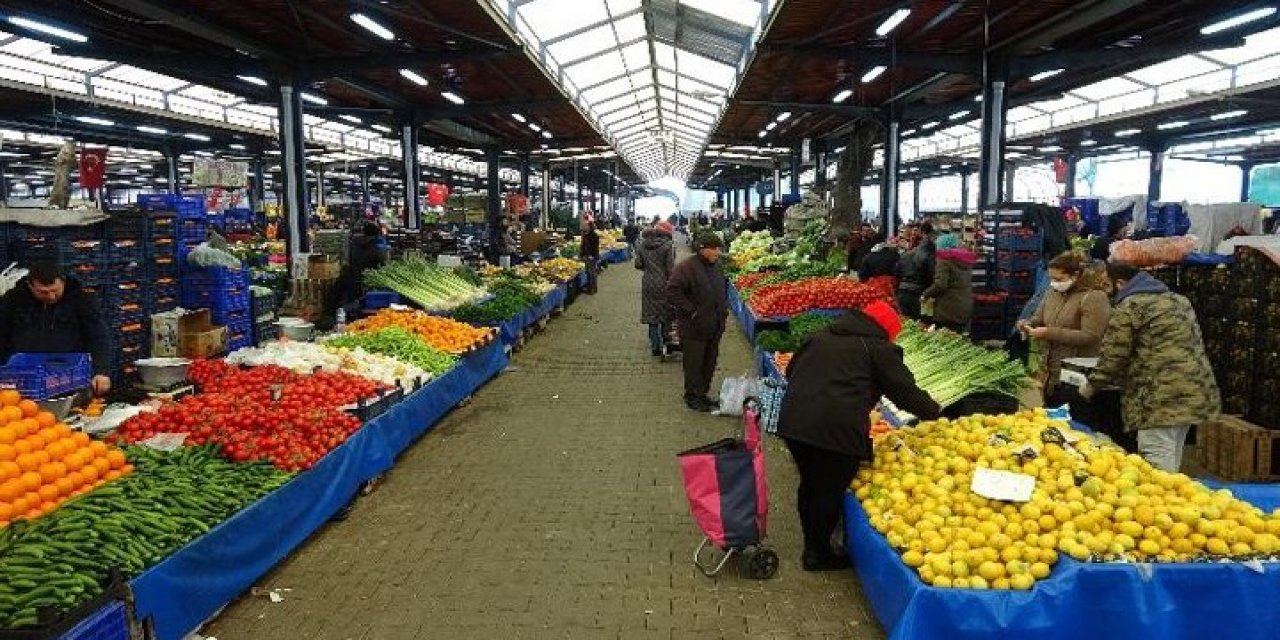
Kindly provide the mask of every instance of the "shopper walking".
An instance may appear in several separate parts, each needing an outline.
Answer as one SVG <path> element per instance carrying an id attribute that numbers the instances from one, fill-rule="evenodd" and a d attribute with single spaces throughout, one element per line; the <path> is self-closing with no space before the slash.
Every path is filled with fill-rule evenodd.
<path id="1" fill-rule="evenodd" d="M 587 282 L 584 292 L 593 295 L 597 292 L 597 281 L 600 258 L 600 239 L 595 227 L 589 220 L 584 220 L 581 228 L 582 234 L 581 241 L 580 256 L 586 264 Z"/>
<path id="2" fill-rule="evenodd" d="M 684 401 L 689 408 L 698 411 L 712 411 L 719 403 L 708 396 L 718 359 L 720 341 L 725 329 L 728 312 L 727 279 L 718 263 L 723 249 L 723 243 L 714 232 L 706 231 L 696 237 L 693 246 L 695 254 L 678 265 L 673 271 L 667 285 L 667 299 L 675 321 L 683 353 Z"/>
<path id="3" fill-rule="evenodd" d="M 888 242 L 881 242 L 873 247 L 857 271 L 858 279 L 864 282 L 874 277 L 888 276 L 897 277 L 897 266 L 901 258 L 901 254 L 897 246 Z"/>
<path id="4" fill-rule="evenodd" d="M 917 320 L 921 318 L 921 299 L 923 291 L 933 284 L 936 255 L 936 248 L 931 225 L 926 223 L 920 227 L 919 244 L 903 255 L 898 263 L 898 272 L 899 280 L 897 298 L 899 309 L 904 316 Z"/>
<path id="5" fill-rule="evenodd" d="M 1179 472 L 1187 434 L 1190 428 L 1213 418 L 1220 412 L 1220 394 L 1205 350 L 1196 315 L 1189 301 L 1150 275 L 1127 263 L 1109 263 L 1107 270 L 1115 296 L 1115 304 L 1100 345 L 1098 366 L 1081 392 L 1084 397 L 1090 398 L 1096 389 L 1116 387 L 1122 392 L 1122 412 L 1126 430 L 1137 430 L 1138 453 L 1154 466 L 1170 472 Z"/>
<path id="6" fill-rule="evenodd" d="M 1018 328 L 1028 336 L 1044 343 L 1038 375 L 1043 384 L 1045 406 L 1072 405 L 1072 415 L 1079 419 L 1084 418 L 1076 411 L 1083 406 L 1075 388 L 1060 383 L 1061 366 L 1064 359 L 1097 357 L 1111 312 L 1111 305 L 1106 294 L 1102 291 L 1091 289 L 1082 282 L 1087 263 L 1081 255 L 1068 252 L 1055 257 L 1048 265 L 1050 289 L 1029 320 L 1018 322 Z"/>
<path id="7" fill-rule="evenodd" d="M 846 244 L 847 258 L 846 271 L 850 273 L 858 273 L 864 261 L 871 253 L 876 244 L 876 232 L 873 226 L 864 221 L 855 232 L 851 234 Z"/>
<path id="8" fill-rule="evenodd" d="M 949 233 L 939 237 L 936 243 L 937 249 L 934 282 L 920 294 L 922 301 L 932 304 L 932 313 L 922 314 L 931 317 L 933 324 L 961 333 L 966 333 L 973 313 L 973 298 L 972 275 L 973 267 L 977 260 L 976 254 L 962 245 L 958 235 Z"/>
<path id="9" fill-rule="evenodd" d="M 672 235 L 672 225 L 663 221 L 654 229 L 644 230 L 636 248 L 635 267 L 643 271 L 641 307 L 641 322 L 648 325 L 649 344 L 653 357 L 665 355 L 666 339 L 669 333 L 670 310 L 667 303 L 666 288 L 675 264 L 675 248 Z"/>
<path id="10" fill-rule="evenodd" d="M 872 460 L 873 452 L 870 436 L 870 412 L 884 396 L 905 410 L 925 420 L 939 417 L 942 408 L 917 386 L 910 370 L 904 364 L 902 350 L 893 343 L 902 327 L 896 311 L 886 302 L 876 302 L 861 310 L 851 310 L 830 327 L 813 335 L 795 354 L 787 369 L 788 386 L 779 417 L 778 434 L 785 440 L 800 474 L 797 507 L 805 541 L 801 564 L 806 571 L 837 570 L 848 566 L 847 554 L 832 545 L 832 536 L 841 517 L 843 497 L 862 462 Z"/>

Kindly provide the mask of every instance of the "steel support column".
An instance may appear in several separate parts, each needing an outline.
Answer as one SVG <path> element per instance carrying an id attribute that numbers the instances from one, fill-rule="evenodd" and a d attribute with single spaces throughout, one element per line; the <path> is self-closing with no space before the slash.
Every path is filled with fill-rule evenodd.
<path id="1" fill-rule="evenodd" d="M 9 191 L 8 186 L 9 179 L 6 175 L 8 166 L 7 163 L 0 162 L 0 205 L 7 205 L 8 195 Z"/>
<path id="2" fill-rule="evenodd" d="M 920 201 L 922 180 L 917 174 L 912 183 L 912 193 L 913 219 L 918 221 L 921 217 L 921 210 Z"/>
<path id="3" fill-rule="evenodd" d="M 1014 194 L 1016 183 L 1017 163 L 1007 162 L 1004 169 L 1004 184 L 1001 202 L 1014 200 Z"/>
<path id="4" fill-rule="evenodd" d="M 579 166 L 577 160 L 574 159 L 572 169 L 573 195 L 573 203 L 572 212 L 574 220 L 580 220 L 580 210 L 582 193 L 580 188 L 579 177 Z"/>
<path id="5" fill-rule="evenodd" d="M 253 185 L 249 192 L 250 198 L 250 206 L 253 211 L 258 212 L 265 211 L 265 188 L 264 159 L 260 156 L 255 156 L 252 161 Z"/>
<path id="6" fill-rule="evenodd" d="M 815 151 L 815 172 L 814 185 L 815 189 L 825 189 L 827 182 L 827 153 L 825 149 Z"/>
<path id="7" fill-rule="evenodd" d="M 404 218 L 406 227 L 412 229 L 419 228 L 421 216 L 422 199 L 420 195 L 421 173 L 418 154 L 419 146 L 419 127 L 411 118 L 401 122 L 402 179 L 404 186 Z"/>
<path id="8" fill-rule="evenodd" d="M 309 200 L 306 179 L 305 140 L 303 132 L 303 109 L 300 94 L 291 83 L 282 83 L 280 87 L 280 99 L 279 118 L 281 134 L 283 189 L 284 195 L 283 202 L 286 219 L 287 247 L 290 256 L 309 251 L 308 229 L 309 225 Z M 171 166 L 171 171 L 176 172 L 176 163 Z"/>
<path id="9" fill-rule="evenodd" d="M 551 194 L 551 173 L 549 163 L 544 162 L 541 169 L 542 181 L 542 187 L 540 195 L 541 203 L 541 209 L 538 228 L 544 231 L 547 227 L 552 207 Z"/>
<path id="10" fill-rule="evenodd" d="M 969 214 L 970 185 L 969 184 L 970 172 L 966 170 L 962 170 L 960 173 L 961 183 L 961 200 L 960 211 L 962 215 Z"/>
<path id="11" fill-rule="evenodd" d="M 1148 150 L 1150 154 L 1149 169 L 1149 180 L 1147 194 L 1148 202 L 1155 202 L 1160 200 L 1161 193 L 1166 145 L 1162 143 L 1157 143 L 1150 146 Z"/>
<path id="12" fill-rule="evenodd" d="M 790 193 L 794 195 L 799 195 L 800 189 L 800 169 L 801 165 L 800 158 L 800 153 L 797 148 L 790 156 Z"/>
<path id="13" fill-rule="evenodd" d="M 167 149 L 165 152 L 166 172 L 168 192 L 175 194 L 179 192 L 179 182 L 178 159 L 179 155 L 176 150 Z"/>
<path id="14" fill-rule="evenodd" d="M 880 206 L 881 228 L 886 238 L 896 235 L 896 227 L 898 220 L 898 173 L 900 162 L 901 122 L 897 120 L 892 120 L 887 123 L 884 150 L 884 160 L 881 189 L 881 201 Z"/>
<path id="15" fill-rule="evenodd" d="M 774 202 L 778 201 L 778 196 L 782 191 L 782 184 L 781 169 L 779 164 L 775 164 L 772 175 L 774 188 L 772 198 Z"/>
<path id="16" fill-rule="evenodd" d="M 1245 203 L 1250 202 L 1251 178 L 1251 174 L 1254 167 L 1253 163 L 1246 162 L 1239 165 L 1242 172 L 1241 181 L 1240 202 Z M 0 200 L 3 200 L 3 194 L 0 192 Z"/>
<path id="17" fill-rule="evenodd" d="M 502 246 L 502 240 L 505 234 L 501 193 L 499 150 L 494 147 L 489 147 L 485 152 L 487 179 L 486 185 L 487 201 L 487 257 L 492 264 L 497 264 Z"/>
<path id="18" fill-rule="evenodd" d="M 985 84 L 982 105 L 981 146 L 979 176 L 979 206 L 993 206 L 1012 194 L 1002 194 L 1006 142 L 1007 94 L 1007 84 L 1001 75 Z"/>
<path id="19" fill-rule="evenodd" d="M 527 197 L 531 195 L 529 188 L 531 168 L 530 159 L 528 154 L 522 154 L 520 162 L 520 186 L 519 184 L 520 193 Z"/>
<path id="20" fill-rule="evenodd" d="M 360 183 L 362 207 L 366 212 L 369 208 L 370 204 L 370 183 L 369 168 L 365 166 L 361 168 L 360 175 Z"/>
<path id="21" fill-rule="evenodd" d="M 1065 183 L 1063 191 L 1065 198 L 1072 198 L 1076 197 L 1076 185 L 1078 158 L 1075 154 L 1070 154 L 1064 157 L 1066 164 L 1066 170 Z"/>
<path id="22" fill-rule="evenodd" d="M 316 181 L 316 202 L 317 206 L 326 206 L 325 178 L 325 173 L 323 165 L 317 164 L 315 171 Z"/>

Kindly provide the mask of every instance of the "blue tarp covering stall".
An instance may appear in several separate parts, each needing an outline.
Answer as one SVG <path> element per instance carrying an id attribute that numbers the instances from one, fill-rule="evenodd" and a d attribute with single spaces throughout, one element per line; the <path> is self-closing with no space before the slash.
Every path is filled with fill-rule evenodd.
<path id="1" fill-rule="evenodd" d="M 523 311 L 512 318 L 496 326 L 499 330 L 503 344 L 512 345 L 518 341 L 523 331 L 538 320 L 548 315 L 566 303 L 568 295 L 567 286 L 560 286 L 546 295 L 539 304 Z"/>
<path id="2" fill-rule="evenodd" d="M 432 427 L 451 409 L 507 366 L 508 359 L 502 344 L 496 341 L 459 361 L 458 365 L 370 422 L 311 469 L 203 535 L 132 581 L 139 618 L 152 618 L 158 640 L 180 640 L 246 590 L 347 504 L 362 484 L 391 468 L 398 454 Z"/>
<path id="3" fill-rule="evenodd" d="M 1150 579 L 1144 579 L 1136 565 L 1113 563 L 1088 564 L 1063 557 L 1049 578 L 1038 582 L 1031 591 L 1008 591 L 934 588 L 925 585 L 870 524 L 855 496 L 845 494 L 846 545 L 876 615 L 893 640 L 952 638 L 1034 638 L 1041 640 L 1148 638 L 1183 639 L 1213 638 L 1250 639 L 1276 638 L 1280 625 L 1280 608 L 1273 606 L 1280 596 L 1280 565 L 1268 562 L 1261 573 L 1238 563 L 1171 564 L 1151 565 Z"/>
<path id="4" fill-rule="evenodd" d="M 601 257 L 602 262 L 609 264 L 617 264 L 627 262 L 630 258 L 630 251 L 626 248 L 621 248 L 619 249 L 613 249 L 602 252 Z"/>

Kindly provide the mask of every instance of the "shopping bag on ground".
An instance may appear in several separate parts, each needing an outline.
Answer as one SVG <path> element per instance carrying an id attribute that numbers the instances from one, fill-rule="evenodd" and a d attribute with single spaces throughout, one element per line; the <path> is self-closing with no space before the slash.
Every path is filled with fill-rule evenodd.
<path id="1" fill-rule="evenodd" d="M 760 382 L 758 378 L 748 375 L 740 377 L 725 378 L 721 386 L 719 415 L 741 416 L 746 399 L 753 397 L 758 397 L 760 392 Z"/>

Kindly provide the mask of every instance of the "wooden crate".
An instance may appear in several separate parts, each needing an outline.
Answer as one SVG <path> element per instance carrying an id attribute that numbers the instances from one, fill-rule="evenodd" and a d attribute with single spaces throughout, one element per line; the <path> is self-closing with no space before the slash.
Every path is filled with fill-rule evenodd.
<path id="1" fill-rule="evenodd" d="M 1223 416 L 1200 426 L 1197 432 L 1196 450 L 1198 463 L 1208 472 L 1225 480 L 1235 482 L 1280 482 L 1280 465 L 1273 464 L 1273 455 L 1280 455 L 1280 431 L 1270 431 L 1234 416 Z"/>

